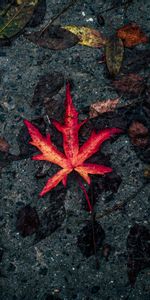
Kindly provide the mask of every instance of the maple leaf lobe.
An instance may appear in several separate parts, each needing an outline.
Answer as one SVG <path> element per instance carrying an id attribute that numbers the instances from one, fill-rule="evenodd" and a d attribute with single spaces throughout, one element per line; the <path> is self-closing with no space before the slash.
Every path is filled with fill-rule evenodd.
<path id="1" fill-rule="evenodd" d="M 66 108 L 65 117 L 65 121 L 63 125 L 58 122 L 54 120 L 53 123 L 54 126 L 62 133 L 63 137 L 63 146 L 66 157 L 69 159 L 73 166 L 74 165 L 76 164 L 76 158 L 78 154 L 79 150 L 79 144 L 78 135 L 80 127 L 87 121 L 85 120 L 81 123 L 82 124 L 78 123 L 78 113 L 75 108 L 73 104 L 70 92 L 70 88 L 69 83 L 67 83 L 66 90 L 66 100 L 65 104 Z"/>
<path id="2" fill-rule="evenodd" d="M 29 143 L 38 148 L 38 149 L 43 153 L 32 157 L 33 160 L 46 160 L 50 162 L 58 165 L 63 168 L 66 167 L 68 167 L 69 163 L 66 158 L 65 155 L 56 148 L 51 141 L 49 133 L 45 138 L 36 127 L 30 122 L 28 120 L 24 120 L 24 122 L 28 129 L 30 135 L 32 139 Z"/>

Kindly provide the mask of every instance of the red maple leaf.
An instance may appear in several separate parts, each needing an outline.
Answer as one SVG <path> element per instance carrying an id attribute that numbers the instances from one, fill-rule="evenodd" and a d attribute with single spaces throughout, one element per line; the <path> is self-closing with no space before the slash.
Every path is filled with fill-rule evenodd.
<path id="1" fill-rule="evenodd" d="M 99 150 L 100 145 L 114 134 L 122 133 L 122 130 L 117 128 L 107 128 L 102 130 L 97 133 L 93 131 L 87 141 L 79 148 L 79 143 L 78 136 L 80 127 L 88 120 L 78 123 L 78 113 L 75 108 L 73 104 L 70 92 L 70 87 L 68 82 L 66 89 L 66 108 L 64 124 L 62 124 L 56 121 L 53 121 L 54 126 L 62 133 L 63 137 L 63 145 L 64 153 L 60 152 L 52 142 L 49 134 L 43 136 L 38 129 L 27 120 L 23 120 L 28 129 L 30 135 L 32 139 L 29 143 L 41 150 L 41 154 L 36 155 L 31 158 L 34 160 L 45 160 L 50 162 L 56 164 L 62 168 L 53 176 L 49 179 L 40 194 L 42 196 L 51 190 L 58 185 L 61 181 L 66 187 L 67 178 L 68 174 L 74 170 L 80 174 L 89 185 L 90 183 L 90 179 L 89 174 L 96 174 L 103 175 L 106 173 L 112 172 L 112 168 L 101 165 L 88 163 L 84 162 L 95 153 Z M 92 210 L 91 205 L 86 196 L 90 211 Z"/>

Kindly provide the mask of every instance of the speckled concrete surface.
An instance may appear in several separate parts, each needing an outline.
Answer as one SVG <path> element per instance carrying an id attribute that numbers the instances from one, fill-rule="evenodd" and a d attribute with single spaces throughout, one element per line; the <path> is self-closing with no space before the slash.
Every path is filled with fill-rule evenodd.
<path id="1" fill-rule="evenodd" d="M 105 243 L 111 244 L 111 251 L 108 262 L 101 254 L 102 249 L 97 250 L 100 263 L 100 269 L 96 270 L 94 254 L 86 259 L 77 246 L 77 237 L 85 224 L 84 220 L 89 218 L 88 213 L 83 209 L 81 204 L 83 197 L 82 193 L 75 182 L 70 180 L 69 185 L 64 197 L 65 214 L 60 227 L 50 235 L 39 241 L 35 242 L 35 234 L 23 238 L 16 229 L 16 214 L 20 207 L 29 204 L 37 210 L 39 218 L 47 208 L 51 199 L 49 195 L 40 200 L 37 196 L 47 179 L 36 180 L 35 174 L 41 162 L 33 162 L 28 158 L 10 163 L 1 170 L 1 209 L 0 213 L 1 235 L 1 251 L 3 252 L 1 264 L 1 300 L 24 300 L 36 299 L 41 300 L 58 299 L 69 300 L 73 299 L 80 300 L 127 300 L 148 300 L 150 295 L 149 282 L 149 269 L 147 268 L 138 274 L 134 289 L 129 285 L 127 274 L 127 255 L 126 240 L 132 225 L 138 223 L 149 227 L 149 204 L 150 194 L 149 183 L 145 184 L 143 174 L 146 164 L 137 155 L 127 135 L 123 134 L 114 141 L 105 143 L 102 148 L 102 153 L 109 152 L 111 165 L 121 177 L 122 181 L 117 192 L 109 202 L 105 201 L 110 193 L 106 192 L 101 193 L 95 208 L 97 213 L 101 213 L 124 200 L 130 197 L 130 201 L 126 204 L 125 211 L 119 210 L 104 216 L 98 220 L 105 232 Z M 0 109 L 1 136 L 5 137 L 11 146 L 10 151 L 13 155 L 19 155 L 18 135 L 23 125 L 23 118 L 33 119 L 45 113 L 43 109 L 38 110 L 30 105 L 36 84 L 41 76 L 54 71 L 62 72 L 65 78 L 71 78 L 73 82 L 72 94 L 74 103 L 79 111 L 100 99 L 114 98 L 118 95 L 110 86 L 105 64 L 97 64 L 103 53 L 102 50 L 77 45 L 71 48 L 61 51 L 54 51 L 38 47 L 30 42 L 22 35 L 15 39 L 10 47 L 4 47 L 0 49 L 0 71 L 1 81 L 0 94 L 1 98 Z M 150 1 L 133 1 L 125 13 L 122 7 L 104 13 L 105 26 L 100 28 L 97 22 L 96 14 L 112 5 L 112 1 L 78 1 L 78 2 L 57 20 L 57 24 L 70 24 L 91 26 L 102 31 L 106 35 L 110 36 L 115 30 L 126 22 L 135 21 L 143 28 L 145 33 L 149 34 L 150 24 Z M 47 12 L 43 23 L 47 23 L 49 19 L 60 11 L 67 1 L 47 0 Z M 149 68 L 141 69 L 140 75 L 149 77 Z M 137 49 L 149 49 L 149 45 L 137 45 Z M 64 87 L 59 93 L 62 98 L 66 95 Z M 51 168 L 48 174 L 52 175 L 55 170 Z"/>

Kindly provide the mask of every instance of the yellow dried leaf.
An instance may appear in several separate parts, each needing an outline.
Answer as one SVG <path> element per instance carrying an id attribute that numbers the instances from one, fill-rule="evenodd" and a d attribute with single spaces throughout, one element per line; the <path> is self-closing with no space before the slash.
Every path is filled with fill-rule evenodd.
<path id="1" fill-rule="evenodd" d="M 79 39 L 80 41 L 78 43 L 85 46 L 93 47 L 98 48 L 106 44 L 106 40 L 99 31 L 92 28 L 87 27 L 83 26 L 79 27 L 81 26 L 69 25 L 67 25 L 63 27 L 63 28 L 71 32 L 76 35 Z"/>

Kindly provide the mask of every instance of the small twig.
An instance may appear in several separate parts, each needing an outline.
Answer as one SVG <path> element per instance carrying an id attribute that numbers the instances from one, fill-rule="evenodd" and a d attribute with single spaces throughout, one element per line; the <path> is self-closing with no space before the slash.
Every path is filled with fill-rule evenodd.
<path id="1" fill-rule="evenodd" d="M 71 7 L 79 0 L 71 0 L 68 5 L 63 8 L 60 12 L 51 19 L 48 23 L 41 31 L 39 37 L 40 37 L 47 28 L 54 23 L 55 20 L 57 19 Z"/>

